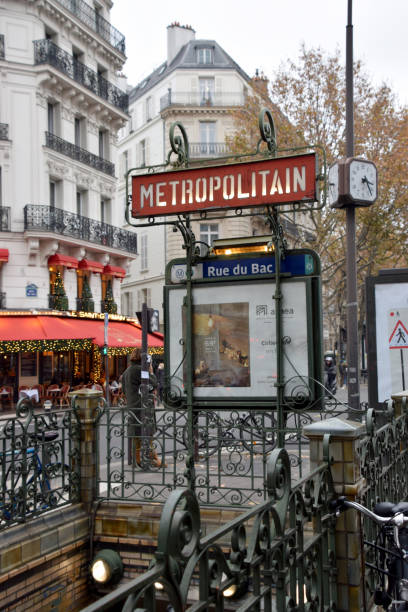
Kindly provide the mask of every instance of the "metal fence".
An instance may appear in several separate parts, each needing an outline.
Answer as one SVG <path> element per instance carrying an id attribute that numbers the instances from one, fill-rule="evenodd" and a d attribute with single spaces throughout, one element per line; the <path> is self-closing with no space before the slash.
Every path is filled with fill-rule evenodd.
<path id="1" fill-rule="evenodd" d="M 227 599 L 232 596 L 239 600 L 239 610 L 326 610 L 334 610 L 337 601 L 336 586 L 335 521 L 328 505 L 334 494 L 328 461 L 291 489 L 290 458 L 284 449 L 275 449 L 269 457 L 267 472 L 267 499 L 203 538 L 200 531 L 200 513 L 198 499 L 190 489 L 174 491 L 164 506 L 158 536 L 158 545 L 154 562 L 147 572 L 86 608 L 82 612 L 113 609 L 114 604 L 125 601 L 123 609 L 159 609 L 157 599 L 168 601 L 175 611 L 208 609 L 223 610 Z"/>
<path id="2" fill-rule="evenodd" d="M 79 449 L 79 424 L 73 411 L 52 411 L 52 413 L 35 413 L 30 400 L 22 399 L 17 403 L 16 416 L 0 421 L 0 474 L 1 478 L 0 501 L 0 530 L 18 523 L 23 523 L 55 508 L 79 501 L 80 454 Z"/>

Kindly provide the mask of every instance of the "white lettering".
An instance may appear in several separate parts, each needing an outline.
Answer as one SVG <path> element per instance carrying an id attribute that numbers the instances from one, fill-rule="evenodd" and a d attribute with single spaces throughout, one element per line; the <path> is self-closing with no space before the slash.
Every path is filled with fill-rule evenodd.
<path id="1" fill-rule="evenodd" d="M 248 193 L 244 192 L 242 192 L 242 177 L 241 173 L 239 174 L 238 175 L 238 183 L 237 196 L 239 199 L 248 198 L 249 196 L 249 191 Z"/>
<path id="2" fill-rule="evenodd" d="M 161 191 L 161 187 L 166 186 L 166 183 L 162 182 L 156 184 L 156 206 L 166 206 L 167 204 L 166 200 L 162 200 L 159 198 L 164 197 L 164 193 Z"/>
<path id="3" fill-rule="evenodd" d="M 256 173 L 254 172 L 252 172 L 252 181 L 251 179 L 252 187 L 251 196 L 254 197 L 256 197 Z"/>
<path id="4" fill-rule="evenodd" d="M 221 178 L 218 176 L 210 176 L 209 181 L 209 200 L 210 202 L 214 201 L 214 191 L 219 190 L 221 186 Z"/>
<path id="5" fill-rule="evenodd" d="M 288 195 L 290 192 L 290 168 L 286 168 L 286 187 L 285 191 Z"/>
<path id="6" fill-rule="evenodd" d="M 171 205 L 174 206 L 175 206 L 177 202 L 176 197 L 176 187 L 179 183 L 179 181 L 169 181 L 169 183 L 172 187 L 172 196 Z"/>
<path id="7" fill-rule="evenodd" d="M 150 199 L 150 207 L 154 206 L 153 205 L 153 186 L 151 183 L 146 190 L 145 185 L 141 185 L 140 190 L 140 208 L 142 209 L 144 206 L 144 200 L 148 198 Z"/>
<path id="8" fill-rule="evenodd" d="M 296 167 L 294 167 L 293 172 L 293 191 L 295 194 L 298 190 L 298 185 L 301 191 L 306 191 L 306 169 L 304 165 L 300 170 Z"/>
<path id="9" fill-rule="evenodd" d="M 215 267 L 213 266 L 209 266 L 208 269 L 208 275 L 209 277 L 214 276 L 215 276 Z"/>
<path id="10" fill-rule="evenodd" d="M 259 171 L 259 173 L 262 177 L 262 196 L 263 196 L 267 195 L 266 188 L 266 176 L 269 175 L 270 171 L 268 170 L 261 170 L 263 171 Z"/>
<path id="11" fill-rule="evenodd" d="M 234 197 L 235 192 L 234 187 L 234 176 L 232 175 L 227 175 L 223 177 L 223 198 L 227 200 L 235 198 Z M 229 193 L 228 191 L 228 187 L 227 183 L 229 182 Z"/>
<path id="12" fill-rule="evenodd" d="M 283 191 L 281 182 L 278 171 L 279 170 L 275 169 L 274 175 L 270 192 L 270 195 L 274 195 L 277 191 L 279 194 L 283 194 Z"/>
<path id="13" fill-rule="evenodd" d="M 205 178 L 198 178 L 196 182 L 195 196 L 197 202 L 205 202 L 207 198 L 207 182 Z M 202 194 L 200 197 L 200 183 L 202 183 Z"/>
<path id="14" fill-rule="evenodd" d="M 191 179 L 187 179 L 182 181 L 182 197 L 181 204 L 186 204 L 186 195 L 188 195 L 188 204 L 192 204 L 193 202 L 193 183 Z"/>
<path id="15" fill-rule="evenodd" d="M 252 274 L 257 274 L 259 271 L 259 264 L 255 263 L 252 263 L 251 268 Z"/>

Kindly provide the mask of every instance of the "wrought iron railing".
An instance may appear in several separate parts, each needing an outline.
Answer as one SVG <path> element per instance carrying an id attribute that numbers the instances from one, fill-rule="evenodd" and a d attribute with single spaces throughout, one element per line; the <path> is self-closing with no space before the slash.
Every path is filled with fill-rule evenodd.
<path id="1" fill-rule="evenodd" d="M 6 307 L 6 292 L 2 292 L 4 291 L 0 292 L 0 309 L 5 309 Z"/>
<path id="2" fill-rule="evenodd" d="M 4 35 L 2 34 L 0 34 L 0 59 L 5 59 L 5 46 L 4 41 L 5 43 Z"/>
<path id="3" fill-rule="evenodd" d="M 77 311 L 88 312 L 94 312 L 95 304 L 93 299 L 89 298 L 76 298 L 76 309 Z"/>
<path id="4" fill-rule="evenodd" d="M 0 140 L 8 140 L 9 138 L 9 132 L 8 134 L 9 129 L 9 125 L 4 123 L 0 123 Z"/>
<path id="5" fill-rule="evenodd" d="M 0 433 L 0 475 L 1 479 L 0 500 L 0 530 L 15 524 L 24 522 L 55 508 L 79 501 L 79 425 L 72 410 L 40 414 L 34 411 L 34 407 L 30 400 L 23 399 L 18 402 L 15 416 L 1 422 Z"/>
<path id="6" fill-rule="evenodd" d="M 226 155 L 230 153 L 230 149 L 226 143 L 218 142 L 209 143 L 207 142 L 201 142 L 197 143 L 189 143 L 189 152 L 191 158 L 202 158 L 207 157 L 222 156 Z"/>
<path id="7" fill-rule="evenodd" d="M 100 171 L 113 176 L 115 175 L 115 167 L 113 163 L 93 154 L 88 151 L 53 134 L 49 132 L 46 132 L 46 146 L 60 153 Z"/>
<path id="8" fill-rule="evenodd" d="M 168 107 L 173 105 L 190 106 L 200 106 L 209 107 L 216 106 L 227 107 L 242 106 L 245 101 L 245 94 L 242 92 L 225 92 L 203 93 L 198 91 L 182 92 L 173 92 L 170 88 L 167 93 L 160 98 L 160 110 L 163 110 Z"/>
<path id="9" fill-rule="evenodd" d="M 57 0 L 58 2 L 72 13 L 81 21 L 100 36 L 113 47 L 125 55 L 125 37 L 103 17 L 88 4 L 82 0 Z"/>
<path id="10" fill-rule="evenodd" d="M 71 55 L 56 45 L 50 39 L 34 40 L 34 65 L 49 64 L 97 95 L 127 114 L 128 111 L 128 95 L 124 92 L 106 80 L 106 79 L 77 60 Z"/>
<path id="11" fill-rule="evenodd" d="M 1 206 L 0 209 L 0 231 L 10 231 L 10 207 L 5 207 Z"/>
<path id="12" fill-rule="evenodd" d="M 90 605 L 83 612 L 112 609 L 121 600 L 124 609 L 143 609 L 152 612 L 161 608 L 168 602 L 175 612 L 229 608 L 228 599 L 233 596 L 232 605 L 242 611 L 263 610 L 336 610 L 337 598 L 335 539 L 335 519 L 329 508 L 334 492 L 328 458 L 311 474 L 292 488 L 289 456 L 284 449 L 275 449 L 269 458 L 265 485 L 267 499 L 207 535 L 202 536 L 199 501 L 190 489 L 172 491 L 163 509 L 158 536 L 158 545 L 154 560 L 147 572 Z M 159 593 L 161 607 L 156 599 Z"/>
<path id="13" fill-rule="evenodd" d="M 135 233 L 73 213 L 61 209 L 43 205 L 37 205 L 29 204 L 24 207 L 24 230 L 29 231 L 54 232 L 65 236 L 79 239 L 136 254 L 137 252 L 137 236 Z"/>

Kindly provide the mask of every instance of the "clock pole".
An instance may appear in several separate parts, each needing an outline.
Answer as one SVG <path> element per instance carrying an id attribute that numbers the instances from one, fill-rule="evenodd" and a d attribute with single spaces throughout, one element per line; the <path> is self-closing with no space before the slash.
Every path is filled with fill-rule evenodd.
<path id="1" fill-rule="evenodd" d="M 348 205 L 346 209 L 346 271 L 347 305 L 347 331 L 348 405 L 354 410 L 360 410 L 360 398 L 358 352 L 358 311 L 357 292 L 356 237 L 355 205 Z M 354 153 L 353 77 L 353 36 L 352 13 L 352 0 L 348 0 L 348 15 L 346 33 L 346 149 L 347 157 L 353 157 Z M 350 418 L 354 417 L 351 412 Z"/>

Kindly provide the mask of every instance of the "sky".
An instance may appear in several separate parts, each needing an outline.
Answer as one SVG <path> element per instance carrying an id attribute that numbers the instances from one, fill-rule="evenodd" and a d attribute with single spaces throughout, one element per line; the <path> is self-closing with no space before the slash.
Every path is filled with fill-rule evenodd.
<path id="1" fill-rule="evenodd" d="M 348 0 L 225 0 L 151 0 L 147 2 L 138 0 L 115 0 L 111 13 L 111 22 L 126 38 L 126 54 L 128 59 L 123 69 L 130 85 L 135 85 L 167 59 L 167 26 L 176 21 L 183 25 L 191 25 L 196 32 L 196 39 L 214 39 L 234 59 L 249 76 L 254 76 L 256 68 L 271 79 L 283 60 L 297 60 L 301 44 L 305 42 L 306 48 L 319 47 L 332 54 L 339 47 L 344 63 Z M 375 85 L 386 82 L 397 95 L 399 103 L 408 105 L 408 0 L 353 0 L 353 23 L 354 59 L 362 60 L 366 70 Z"/>

